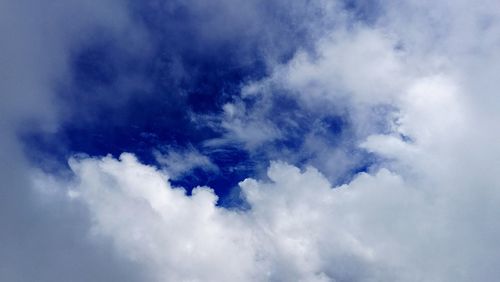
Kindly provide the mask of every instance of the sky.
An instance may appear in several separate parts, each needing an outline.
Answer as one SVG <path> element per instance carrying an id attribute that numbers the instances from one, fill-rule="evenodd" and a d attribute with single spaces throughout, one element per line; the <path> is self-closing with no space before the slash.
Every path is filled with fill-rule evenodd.
<path id="1" fill-rule="evenodd" d="M 496 0 L 384 0 L 182 0 L 52 0 L 0 0 L 0 241 L 0 280 L 13 282 L 106 281 L 327 281 L 337 282 L 378 281 L 496 281 L 500 275 L 500 224 L 498 210 L 500 201 L 500 3 Z"/>

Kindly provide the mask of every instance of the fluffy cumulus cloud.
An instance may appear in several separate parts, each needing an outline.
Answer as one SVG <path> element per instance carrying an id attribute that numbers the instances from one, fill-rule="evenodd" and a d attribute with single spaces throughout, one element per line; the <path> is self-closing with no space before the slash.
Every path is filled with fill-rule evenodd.
<path id="1" fill-rule="evenodd" d="M 273 163 L 268 172 L 270 182 L 260 182 L 249 178 L 240 184 L 252 210 L 244 212 L 231 211 L 216 206 L 217 196 L 208 187 L 197 187 L 189 197 L 184 189 L 170 186 L 166 175 L 152 167 L 140 164 L 131 154 L 123 154 L 119 160 L 108 157 L 101 159 L 71 160 L 71 166 L 77 177 L 70 185 L 69 195 L 76 201 L 81 200 L 88 204 L 92 214 L 94 234 L 111 237 L 117 249 L 131 259 L 145 265 L 159 281 L 185 280 L 190 281 L 247 281 L 278 280 L 327 281 L 333 279 L 366 279 L 378 271 L 382 271 L 386 259 L 371 266 L 376 260 L 375 247 L 361 241 L 362 232 L 356 222 L 356 213 L 362 215 L 367 208 L 381 214 L 365 220 L 386 220 L 385 216 L 393 210 L 402 209 L 416 199 L 405 199 L 401 178 L 384 169 L 374 176 L 362 175 L 352 183 L 352 189 L 332 189 L 328 181 L 317 170 L 310 168 L 303 172 L 295 167 L 279 162 Z M 370 203 L 369 199 L 381 193 L 388 193 L 392 191 L 404 200 L 388 200 L 389 207 L 383 207 L 383 203 Z M 370 181 L 382 186 L 381 191 L 361 191 Z M 364 271 L 353 271 L 360 266 Z M 342 216 L 348 210 L 349 217 Z"/>
<path id="2" fill-rule="evenodd" d="M 113 156 L 76 155 L 69 159 L 69 169 L 48 170 L 25 159 L 17 133 L 28 128 L 30 118 L 39 120 L 47 131 L 61 123 L 60 106 L 51 83 L 69 73 L 67 59 L 81 38 L 74 35 L 104 28 L 124 42 L 153 41 L 154 31 L 146 32 L 128 10 L 140 7 L 132 3 L 113 2 L 109 5 L 72 3 L 64 11 L 83 11 L 93 16 L 91 21 L 78 18 L 73 26 L 59 28 L 58 19 L 64 23 L 69 13 L 57 13 L 52 23 L 36 13 L 30 22 L 2 50 L 0 57 L 12 70 L 0 67 L 0 74 L 7 78 L 0 88 L 5 102 L 0 105 L 4 135 L 0 138 L 3 186 L 1 190 L 2 231 L 0 238 L 8 247 L 0 247 L 0 275 L 12 281 L 107 281 L 112 280 L 177 281 L 495 281 L 500 274 L 498 206 L 500 202 L 500 148 L 498 83 L 500 35 L 500 6 L 497 1 L 388 1 L 366 4 L 316 1 L 309 7 L 271 1 L 282 27 L 268 16 L 259 0 L 241 5 L 219 0 L 214 5 L 225 17 L 212 17 L 212 8 L 193 0 L 186 6 L 173 2 L 151 1 L 152 6 L 190 17 L 190 33 L 207 46 L 197 57 L 222 51 L 217 46 L 247 40 L 250 44 L 236 56 L 247 67 L 253 55 L 265 60 L 265 70 L 238 81 L 239 88 L 215 103 L 217 111 L 200 113 L 186 108 L 191 122 L 215 130 L 196 145 L 160 144 L 152 163 L 130 153 Z M 245 208 L 223 206 L 214 187 L 177 187 L 174 180 L 199 170 L 216 175 L 229 170 L 217 156 L 206 152 L 227 150 L 227 144 L 238 146 L 267 171 L 245 177 L 238 184 Z M 42 48 L 33 48 L 24 43 L 32 32 L 45 30 L 58 31 L 49 39 L 32 37 Z M 290 35 L 285 52 L 271 46 Z M 255 18 L 271 26 L 266 34 L 260 23 L 247 27 Z M 26 12 L 20 3 L 2 4 Z M 14 25 L 19 19 L 5 16 L 2 20 Z M 18 238 L 31 231 L 38 239 Z M 179 69 L 189 70 L 186 61 L 180 60 Z M 19 274 L 34 265 L 40 269 Z M 37 52 L 50 49 L 40 60 Z M 9 93 L 23 93 L 19 100 Z M 198 29 L 203 21 L 208 29 Z M 30 229 L 25 224 L 39 224 Z"/>

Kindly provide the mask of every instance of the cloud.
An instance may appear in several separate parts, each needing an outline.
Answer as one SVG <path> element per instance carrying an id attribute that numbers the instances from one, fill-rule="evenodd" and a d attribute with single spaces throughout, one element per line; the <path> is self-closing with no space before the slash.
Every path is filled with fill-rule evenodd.
<path id="1" fill-rule="evenodd" d="M 463 4 L 438 6 L 431 16 L 437 25 L 437 30 L 450 36 L 439 37 L 424 26 L 431 3 L 418 4 L 410 1 L 406 5 L 419 7 L 415 13 L 390 2 L 386 5 L 380 21 L 372 25 L 334 30 L 315 44 L 315 53 L 299 52 L 287 63 L 276 66 L 268 78 L 248 85 L 241 99 L 245 103 L 245 97 L 269 102 L 278 90 L 287 90 L 289 96 L 301 102 L 299 110 L 325 113 L 334 108 L 347 112 L 355 132 L 350 137 L 350 144 L 379 157 L 380 161 L 337 188 L 330 183 L 329 171 L 320 166 L 323 173 L 309 166 L 303 170 L 282 162 L 272 162 L 265 180 L 246 179 L 239 184 L 250 207 L 248 211 L 235 211 L 216 206 L 217 196 L 208 188 L 196 188 L 191 198 L 180 188 L 172 188 L 166 175 L 152 167 L 141 164 L 131 155 L 125 154 L 118 161 L 112 158 L 72 160 L 72 168 L 77 178 L 69 184 L 77 200 L 88 206 L 93 220 L 93 232 L 113 241 L 118 252 L 148 269 L 157 280 L 256 281 L 451 281 L 492 280 L 499 275 L 496 265 L 500 258 L 495 251 L 500 228 L 496 222 L 496 211 L 500 197 L 495 170 L 499 164 L 498 133 L 493 129 L 500 116 L 481 100 L 497 105 L 496 84 L 488 80 L 487 86 L 480 83 L 493 72 L 493 67 L 475 68 L 476 73 L 467 72 L 469 67 L 498 61 L 489 44 L 485 47 L 476 43 L 480 33 L 494 43 L 497 15 L 488 15 L 487 26 L 471 24 L 483 20 L 482 12 L 470 11 L 465 26 L 459 19 L 466 14 Z M 264 129 L 268 116 L 261 113 L 272 106 L 254 108 L 256 115 L 243 104 L 226 104 L 224 115 L 228 118 L 252 121 L 253 128 Z M 473 27 L 467 42 L 459 46 L 455 45 L 462 27 Z M 417 25 L 401 23 L 402 16 L 394 15 L 392 9 L 416 17 Z M 449 21 L 432 15 L 444 13 L 451 8 Z M 324 154 L 330 156 L 334 149 L 327 146 Z M 376 120 L 371 118 L 374 113 L 383 116 Z M 388 111 L 376 112 L 381 107 L 388 107 Z"/>
<path id="2" fill-rule="evenodd" d="M 494 245 L 498 227 L 487 225 L 494 222 L 494 205 L 482 205 L 496 202 L 483 196 L 499 198 L 496 190 L 468 192 L 467 175 L 446 179 L 456 168 L 429 167 L 427 162 L 435 161 L 424 156 L 417 177 L 403 171 L 402 175 L 383 168 L 371 174 L 360 173 L 348 184 L 333 188 L 327 179 L 315 169 L 310 167 L 303 171 L 281 162 L 273 162 L 268 171 L 269 181 L 247 179 L 239 184 L 251 208 L 245 212 L 216 207 L 217 197 L 210 188 L 198 187 L 190 198 L 182 188 L 171 187 L 165 174 L 152 167 L 140 164 L 132 155 L 124 154 L 117 160 L 112 158 L 72 160 L 71 166 L 76 175 L 75 181 L 69 184 L 77 200 L 87 205 L 92 214 L 93 234 L 110 238 L 120 253 L 148 269 L 158 281 L 183 280 L 224 281 L 287 280 L 292 279 L 304 281 L 391 281 L 468 281 L 474 277 L 495 277 L 497 271 L 487 263 L 498 260 L 498 256 L 489 249 Z M 481 244 L 467 245 L 468 239 Z M 473 202 L 465 200 L 470 196 L 475 197 Z"/>
<path id="3" fill-rule="evenodd" d="M 295 167 L 279 162 L 273 163 L 268 171 L 269 182 L 248 179 L 239 184 L 251 208 L 247 213 L 228 210 L 215 206 L 218 197 L 208 188 L 197 188 L 189 198 L 183 189 L 170 187 L 167 176 L 154 168 L 140 164 L 133 156 L 124 154 L 119 161 L 111 158 L 72 161 L 72 168 L 77 176 L 76 182 L 71 185 L 81 201 L 88 205 L 93 217 L 94 232 L 112 239 L 120 252 L 149 269 L 159 281 L 168 280 L 243 281 L 301 279 L 305 281 L 333 281 L 337 280 L 374 281 L 396 280 L 401 281 L 468 281 L 474 277 L 491 278 L 497 274 L 492 262 L 499 260 L 493 251 L 499 230 L 494 224 L 496 205 L 499 195 L 495 186 L 484 186 L 496 182 L 495 175 L 487 175 L 478 182 L 475 176 L 483 175 L 481 166 L 464 167 L 457 159 L 457 154 L 445 146 L 461 148 L 463 136 L 449 135 L 443 148 L 441 141 L 408 144 L 394 136 L 371 136 L 362 146 L 380 154 L 405 163 L 394 167 L 397 172 L 381 169 L 371 174 L 360 173 L 348 184 L 333 189 L 325 177 L 315 169 L 309 168 L 302 172 Z M 439 80 L 423 80 L 424 89 L 434 89 L 434 95 L 450 95 L 439 91 L 448 88 L 434 85 L 444 82 Z M 426 127 L 433 133 L 438 134 L 442 131 L 439 123 L 434 127 Z M 459 155 L 460 159 L 468 161 L 476 152 Z M 223 273 L 216 270 L 225 268 Z"/>
<path id="4" fill-rule="evenodd" d="M 0 88 L 4 102 L 0 106 L 0 154 L 2 187 L 0 200 L 1 238 L 0 275 L 11 281 L 107 281 L 112 280 L 199 281 L 490 281 L 499 276 L 498 238 L 500 234 L 498 220 L 500 152 L 498 126 L 498 55 L 500 16 L 497 2 L 485 0 L 472 5 L 466 1 L 411 1 L 381 3 L 378 17 L 366 22 L 351 18 L 339 5 L 317 0 L 310 9 L 303 1 L 291 5 L 277 0 L 274 7 L 285 7 L 292 24 L 265 34 L 267 23 L 275 23 L 259 4 L 218 1 L 212 7 L 194 0 L 186 6 L 199 44 L 201 58 L 226 43 L 255 39 L 267 58 L 267 77 L 245 83 L 241 94 L 224 103 L 220 116 L 209 117 L 225 135 L 203 143 L 216 148 L 221 142 L 241 141 L 246 149 L 278 159 L 270 164 L 266 176 L 245 179 L 239 185 L 249 207 L 248 211 L 217 206 L 218 196 L 208 187 L 197 187 L 189 197 L 184 187 L 173 187 L 167 173 L 139 162 L 131 153 L 119 157 L 75 157 L 70 160 L 70 171 L 42 172 L 26 163 L 17 132 L 29 129 L 26 122 L 35 119 L 44 130 L 52 130 L 59 125 L 61 106 L 54 97 L 54 83 L 67 78 L 71 52 L 83 37 L 103 28 L 120 38 L 137 28 L 122 2 L 84 4 L 74 1 L 27 9 L 32 0 L 0 3 L 0 32 L 7 35 L 15 25 L 18 32 L 0 48 L 1 76 L 7 78 Z M 213 162 L 195 149 L 170 153 L 158 159 L 174 177 L 199 166 L 212 168 Z M 154 2 L 167 10 L 182 12 L 180 3 Z M 291 29 L 306 33 L 306 37 L 285 35 Z M 176 42 L 180 49 L 193 42 Z M 221 10 L 222 17 L 205 14 Z M 376 161 L 366 162 L 367 155 L 375 157 Z M 279 59 L 286 52 L 290 60 Z M 300 164 L 301 168 L 279 160 Z M 252 11 L 239 18 L 241 11 Z M 251 25 L 258 19 L 264 24 Z M 242 53 L 252 57 L 247 48 Z"/>
<path id="5" fill-rule="evenodd" d="M 0 86 L 0 163 L 0 242 L 0 278 L 9 281 L 106 281 L 112 280 L 139 281 L 143 278 L 142 272 L 132 264 L 114 255 L 106 245 L 106 241 L 94 241 L 85 235 L 89 225 L 85 208 L 78 205 L 70 205 L 65 198 L 54 197 L 49 200 L 33 192 L 30 177 L 32 169 L 19 136 L 36 128 L 45 132 L 52 132 L 58 127 L 63 116 L 62 106 L 57 97 L 56 87 L 69 78 L 69 60 L 73 50 L 96 31 L 105 31 L 120 37 L 126 29 L 132 34 L 131 20 L 122 2 L 114 1 L 103 3 L 96 1 L 53 1 L 49 3 L 22 0 L 18 1 L 1 1 L 0 6 L 0 34 L 2 38 L 0 49 L 0 75 L 2 82 Z"/>
<path id="6" fill-rule="evenodd" d="M 108 157 L 100 160 L 96 159 L 72 160 L 71 166 L 77 176 L 77 181 L 72 189 L 74 195 L 88 205 L 94 223 L 93 232 L 111 237 L 117 249 L 131 259 L 140 263 L 153 273 L 157 281 L 191 280 L 229 281 L 250 279 L 256 270 L 252 268 L 252 249 L 244 246 L 250 243 L 246 238 L 250 238 L 250 233 L 244 234 L 244 222 L 239 222 L 236 215 L 215 206 L 218 197 L 210 189 L 200 187 L 193 190 L 191 197 L 186 196 L 184 189 L 171 187 L 166 175 L 149 166 L 141 165 L 132 155 L 123 154 L 119 161 Z"/>
<path id="7" fill-rule="evenodd" d="M 190 173 L 192 170 L 197 168 L 214 173 L 217 173 L 218 167 L 206 156 L 202 154 L 196 149 L 191 147 L 187 149 L 178 151 L 171 149 L 165 154 L 163 154 L 158 151 L 156 154 L 156 159 L 161 166 L 165 168 L 170 178 L 176 179 Z"/>

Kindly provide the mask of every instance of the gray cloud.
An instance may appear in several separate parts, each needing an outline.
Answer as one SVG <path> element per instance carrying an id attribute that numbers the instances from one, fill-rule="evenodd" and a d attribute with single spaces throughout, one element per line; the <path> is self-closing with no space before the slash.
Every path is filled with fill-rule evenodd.
<path id="1" fill-rule="evenodd" d="M 142 273 L 131 263 L 113 254 L 105 240 L 97 241 L 86 236 L 90 224 L 85 207 L 69 204 L 66 200 L 54 198 L 50 201 L 44 201 L 31 188 L 32 184 L 29 180 L 32 169 L 26 160 L 18 135 L 34 127 L 50 131 L 56 129 L 60 118 L 60 105 L 55 96 L 55 85 L 68 77 L 68 59 L 72 49 L 96 29 L 105 29 L 119 35 L 130 23 L 124 4 L 116 1 L 105 2 L 55 1 L 48 2 L 22 1 L 1 1 L 0 6 L 0 32 L 2 39 L 0 50 L 0 78 L 0 96 L 2 101 L 0 105 L 0 195 L 0 277 L 6 281 L 143 281 Z"/>

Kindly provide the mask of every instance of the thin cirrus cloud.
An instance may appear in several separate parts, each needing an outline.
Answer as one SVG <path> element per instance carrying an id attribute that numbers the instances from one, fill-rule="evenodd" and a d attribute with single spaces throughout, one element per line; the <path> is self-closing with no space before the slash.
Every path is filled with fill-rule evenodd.
<path id="1" fill-rule="evenodd" d="M 500 233 L 496 212 L 500 197 L 498 173 L 500 156 L 497 81 L 500 8 L 494 0 L 472 5 L 466 1 L 408 1 L 380 1 L 375 5 L 316 1 L 309 7 L 273 0 L 268 11 L 259 0 L 240 5 L 218 1 L 211 6 L 194 0 L 187 3 L 153 1 L 145 6 L 117 1 L 110 6 L 72 2 L 66 8 L 52 9 L 54 21 L 67 22 L 67 11 L 82 9 L 95 17 L 91 22 L 79 17 L 68 30 L 45 20 L 46 12 L 38 14 L 41 24 L 26 25 L 1 53 L 14 71 L 1 70 L 9 78 L 2 88 L 3 103 L 2 170 L 2 215 L 2 249 L 0 274 L 12 281 L 107 281 L 112 280 L 155 281 L 492 281 L 500 275 L 497 237 Z M 44 149 L 39 140 L 37 151 L 24 148 L 18 132 L 37 131 L 38 136 L 56 139 L 64 154 Z M 112 47 L 96 45 L 72 66 L 72 56 L 102 34 L 112 34 Z M 223 205 L 231 191 L 237 191 L 246 206 L 242 209 Z M 22 43 L 39 30 L 54 30 L 52 38 L 36 37 L 39 48 Z M 102 48 L 115 48 L 121 42 L 136 42 L 118 54 Z M 27 8 L 11 3 L 8 10 L 27 15 Z M 93 62 L 98 57 L 113 63 L 111 69 Z M 82 93 L 89 95 L 78 109 L 70 103 L 83 99 Z M 44 60 L 32 60 L 44 49 L 47 55 Z M 225 52 L 229 63 L 213 59 Z M 17 72 L 22 62 L 29 62 L 25 72 Z M 189 43 L 206 44 L 206 48 L 188 47 Z M 84 43 L 75 33 L 85 30 Z M 212 182 L 196 175 L 201 170 Z M 192 34 L 192 42 L 178 30 Z M 112 70 L 104 80 L 101 70 Z M 150 64 L 157 53 L 165 56 Z M 19 92 L 25 103 L 12 97 Z M 57 161 L 68 157 L 68 166 Z M 176 16 L 162 20 L 162 13 Z M 66 142 L 61 136 L 82 142 Z M 168 38 L 178 40 L 169 47 Z M 49 160 L 57 163 L 48 170 Z M 159 13 L 143 12 L 153 8 Z"/>

